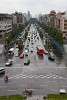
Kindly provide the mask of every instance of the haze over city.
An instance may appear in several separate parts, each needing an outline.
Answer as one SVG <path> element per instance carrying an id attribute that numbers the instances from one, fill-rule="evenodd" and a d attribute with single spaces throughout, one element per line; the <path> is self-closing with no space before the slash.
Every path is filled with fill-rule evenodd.
<path id="1" fill-rule="evenodd" d="M 55 10 L 56 12 L 61 11 L 65 11 L 67 8 L 66 0 L 0 0 L 1 1 L 0 4 L 0 13 L 13 13 L 17 11 L 19 12 L 26 13 L 28 12 L 26 11 L 31 11 L 29 12 L 33 15 L 31 16 L 35 16 L 37 14 L 42 13 L 40 14 L 50 13 L 51 10 Z"/>

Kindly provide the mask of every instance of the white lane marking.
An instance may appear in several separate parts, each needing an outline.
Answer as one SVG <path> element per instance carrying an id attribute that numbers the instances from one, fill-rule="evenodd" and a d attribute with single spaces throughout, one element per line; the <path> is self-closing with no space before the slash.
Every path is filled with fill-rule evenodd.
<path id="1" fill-rule="evenodd" d="M 48 85 L 39 85 L 42 87 L 43 86 L 44 87 Z"/>
<path id="2" fill-rule="evenodd" d="M 15 79 L 20 78 L 27 78 L 29 76 L 27 75 L 22 75 L 14 78 L 17 78 Z"/>
<path id="3" fill-rule="evenodd" d="M 62 77 L 51 74 L 47 75 L 46 75 L 40 78 L 45 78 L 45 77 L 49 78 L 53 77 L 51 78 L 60 78 L 58 79 L 62 78 Z"/>
<path id="4" fill-rule="evenodd" d="M 31 90 L 38 90 L 36 89 L 32 89 L 31 87 Z"/>
<path id="5" fill-rule="evenodd" d="M 39 75 L 41 76 L 37 76 L 41 78 L 45 76 L 43 75 Z"/>
<path id="6" fill-rule="evenodd" d="M 28 75 L 18 74 L 20 75 L 16 75 L 9 78 L 9 79 L 16 78 L 24 77 L 24 76 L 28 77 Z"/>
<path id="7" fill-rule="evenodd" d="M 27 78 L 28 76 L 23 77 L 25 76 L 21 77 L 23 78 Z"/>
<path id="8" fill-rule="evenodd" d="M 0 88 L 5 88 L 7 86 L 1 86 Z"/>
<path id="9" fill-rule="evenodd" d="M 30 81 L 28 82 L 32 82 L 32 83 L 36 81 Z"/>
<path id="10" fill-rule="evenodd" d="M 38 76 L 34 78 L 39 78 L 41 76 Z"/>
<path id="11" fill-rule="evenodd" d="M 29 78 L 33 78 L 35 76 L 29 76 L 31 77 L 27 77 Z"/>
<path id="12" fill-rule="evenodd" d="M 33 75 L 35 76 L 27 77 L 30 78 L 34 78 L 38 75 Z"/>
<path id="13" fill-rule="evenodd" d="M 22 86 L 28 86 L 26 85 L 19 85 Z"/>
<path id="14" fill-rule="evenodd" d="M 49 89 L 52 91 L 57 91 L 59 90 L 53 89 Z"/>
<path id="15" fill-rule="evenodd" d="M 67 87 L 67 86 L 60 86 L 63 87 Z"/>
<path id="16" fill-rule="evenodd" d="M 40 78 L 51 77 L 49 76 L 53 74 L 51 74 L 47 75 L 46 75 Z"/>
<path id="17" fill-rule="evenodd" d="M 63 77 L 56 76 L 54 77 L 53 78 L 59 79 Z"/>
<path id="18" fill-rule="evenodd" d="M 6 90 L 9 91 L 17 91 L 15 90 Z"/>
<path id="19" fill-rule="evenodd" d="M 10 79 L 21 76 L 22 75 L 24 74 L 18 74 L 20 75 L 16 75 L 8 78 Z"/>

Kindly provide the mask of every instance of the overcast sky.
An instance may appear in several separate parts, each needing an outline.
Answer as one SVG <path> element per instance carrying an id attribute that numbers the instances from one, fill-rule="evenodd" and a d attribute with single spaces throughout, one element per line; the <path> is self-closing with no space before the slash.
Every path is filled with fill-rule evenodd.
<path id="1" fill-rule="evenodd" d="M 27 11 L 31 11 L 29 12 L 34 16 L 37 14 L 42 13 L 40 14 L 45 14 L 46 12 L 46 14 L 50 12 L 51 10 L 55 10 L 56 12 L 60 11 L 64 11 L 67 10 L 67 0 L 0 0 L 0 13 L 14 13 L 16 11 L 24 13 L 27 13 Z"/>

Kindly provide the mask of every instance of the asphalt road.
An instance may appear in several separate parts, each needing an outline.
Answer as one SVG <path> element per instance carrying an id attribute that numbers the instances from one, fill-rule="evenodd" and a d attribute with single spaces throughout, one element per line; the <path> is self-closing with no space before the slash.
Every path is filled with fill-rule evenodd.
<path id="1" fill-rule="evenodd" d="M 0 66 L 0 67 L 4 67 L 5 68 L 5 72 L 6 72 L 9 78 L 8 82 L 6 83 L 5 84 L 4 79 L 3 77 L 5 76 L 0 76 L 0 95 L 7 95 L 19 93 L 22 94 L 23 90 L 24 92 L 26 87 L 27 88 L 30 87 L 28 88 L 32 89 L 33 95 L 47 95 L 49 93 L 59 93 L 60 89 L 66 89 L 67 91 L 67 68 L 65 64 L 64 65 L 64 60 L 59 60 L 59 57 L 58 59 L 56 55 L 55 57 L 55 61 L 53 62 L 48 60 L 48 55 L 44 55 L 43 59 L 40 59 L 37 54 L 37 50 L 36 47 L 37 45 L 41 45 L 44 48 L 41 40 L 39 36 L 39 38 L 39 42 L 36 38 L 36 43 L 34 39 L 34 44 L 29 43 L 29 51 L 28 56 L 29 54 L 28 58 L 30 59 L 30 64 L 28 65 L 24 65 L 24 59 L 20 59 L 19 57 L 16 57 L 18 49 L 15 46 L 15 53 L 13 59 L 12 57 L 13 63 L 13 65 L 9 67 L 6 67 L 5 64 L 6 60 L 5 62 L 1 61 Z M 35 30 L 35 26 L 34 28 L 32 24 L 29 32 L 29 35 L 32 31 L 34 32 Z M 33 53 L 30 52 L 31 44 L 33 47 Z M 34 57 L 36 54 L 36 59 L 34 59 Z M 37 34 L 38 37 L 39 35 L 38 31 Z M 26 46 L 27 42 L 26 40 L 25 46 Z M 4 59 L 3 57 L 2 59 Z"/>

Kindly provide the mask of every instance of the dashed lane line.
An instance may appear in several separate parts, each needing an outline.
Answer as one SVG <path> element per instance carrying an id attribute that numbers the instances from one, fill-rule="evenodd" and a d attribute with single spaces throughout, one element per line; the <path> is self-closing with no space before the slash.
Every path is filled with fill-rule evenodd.
<path id="1" fill-rule="evenodd" d="M 53 89 L 49 89 L 52 91 L 58 91 L 60 90 Z"/>
<path id="2" fill-rule="evenodd" d="M 6 86 L 1 86 L 0 89 L 2 88 L 6 88 Z"/>

